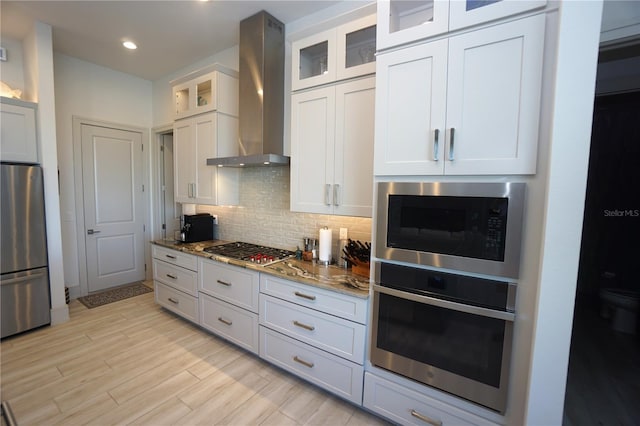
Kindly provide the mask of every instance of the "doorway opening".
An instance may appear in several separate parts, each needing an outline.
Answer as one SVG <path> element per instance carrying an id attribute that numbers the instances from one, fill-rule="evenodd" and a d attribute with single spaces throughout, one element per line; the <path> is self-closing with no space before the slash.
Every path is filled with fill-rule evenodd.
<path id="1" fill-rule="evenodd" d="M 580 260 L 565 401 L 564 425 L 592 424 L 635 424 L 640 417 L 640 332 L 637 307 L 631 306 L 640 296 L 640 183 L 640 91 L 601 96 L 595 99 L 591 146 Z M 610 303 L 609 293 L 623 294 L 628 302 L 621 306 Z"/>
<path id="2" fill-rule="evenodd" d="M 175 239 L 175 233 L 180 231 L 181 204 L 175 202 L 174 193 L 174 155 L 173 134 L 172 131 L 169 132 L 157 134 L 159 147 L 158 152 L 158 164 L 159 168 L 158 172 L 159 204 L 159 223 L 160 225 L 159 234 L 162 239 Z"/>

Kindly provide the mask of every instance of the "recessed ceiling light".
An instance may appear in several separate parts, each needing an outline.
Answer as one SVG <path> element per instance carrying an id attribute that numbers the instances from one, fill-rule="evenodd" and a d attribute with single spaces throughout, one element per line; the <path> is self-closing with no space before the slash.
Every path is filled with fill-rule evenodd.
<path id="1" fill-rule="evenodd" d="M 137 45 L 134 42 L 130 41 L 124 41 L 123 44 L 124 47 L 128 49 L 133 50 L 137 49 Z"/>

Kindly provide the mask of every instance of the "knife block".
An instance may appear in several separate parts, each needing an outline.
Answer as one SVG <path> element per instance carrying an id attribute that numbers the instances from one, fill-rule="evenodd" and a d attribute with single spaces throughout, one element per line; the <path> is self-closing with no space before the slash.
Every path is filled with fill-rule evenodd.
<path id="1" fill-rule="evenodd" d="M 353 273 L 360 276 L 365 277 L 368 279 L 370 276 L 370 263 L 365 263 L 367 264 L 353 264 L 352 267 L 352 273 Z"/>

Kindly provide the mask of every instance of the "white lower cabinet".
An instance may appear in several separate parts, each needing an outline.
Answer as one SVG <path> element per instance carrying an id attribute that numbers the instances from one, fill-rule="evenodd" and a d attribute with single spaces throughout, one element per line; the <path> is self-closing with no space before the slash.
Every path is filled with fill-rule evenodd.
<path id="1" fill-rule="evenodd" d="M 364 325 L 351 322 L 347 320 L 303 307 L 261 293 L 260 298 L 260 324 L 326 351 L 330 352 L 351 361 L 362 364 L 364 359 L 366 329 Z"/>
<path id="2" fill-rule="evenodd" d="M 301 284 L 262 274 L 260 280 L 260 357 L 343 398 L 360 405 L 362 401 L 363 379 L 363 365 L 365 352 L 367 300 L 353 296 Z"/>
<path id="3" fill-rule="evenodd" d="M 363 376 L 363 367 L 359 365 L 291 338 L 261 325 L 260 330 L 260 356 L 267 361 L 280 367 L 306 380 L 343 398 L 360 405 L 362 400 Z"/>
<path id="4" fill-rule="evenodd" d="M 155 294 L 155 299 L 156 303 L 171 311 L 192 322 L 198 323 L 199 319 L 198 308 L 198 300 L 196 297 L 190 296 L 169 286 L 154 280 Z"/>
<path id="5" fill-rule="evenodd" d="M 366 371 L 364 375 L 364 389 L 363 406 L 368 409 L 398 424 L 425 425 L 492 425 L 496 425 L 487 420 L 441 402 Z"/>
<path id="6" fill-rule="evenodd" d="M 190 321 L 195 323 L 199 322 L 198 305 L 198 294 L 197 290 L 198 268 L 196 256 L 153 245 L 152 249 L 153 263 L 153 274 L 156 303 Z"/>
<path id="7" fill-rule="evenodd" d="M 207 259 L 199 259 L 199 266 L 200 271 L 198 288 L 199 292 L 200 325 L 210 331 L 256 354 L 259 352 L 258 335 L 258 317 L 259 273 L 243 268 L 225 264 Z"/>
<path id="8" fill-rule="evenodd" d="M 199 298 L 200 312 L 200 325 L 206 329 L 256 354 L 259 352 L 258 343 L 258 315 L 251 312 L 202 293 Z"/>

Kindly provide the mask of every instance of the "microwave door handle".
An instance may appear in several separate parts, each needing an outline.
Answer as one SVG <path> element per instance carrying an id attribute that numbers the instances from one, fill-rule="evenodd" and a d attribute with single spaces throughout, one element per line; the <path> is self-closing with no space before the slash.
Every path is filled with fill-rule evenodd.
<path id="1" fill-rule="evenodd" d="M 428 296 L 424 296 L 389 288 L 374 284 L 372 290 L 400 298 L 411 300 L 415 302 L 439 307 L 476 315 L 486 317 L 513 322 L 515 319 L 515 314 L 511 312 L 507 312 L 459 303 Z"/>

